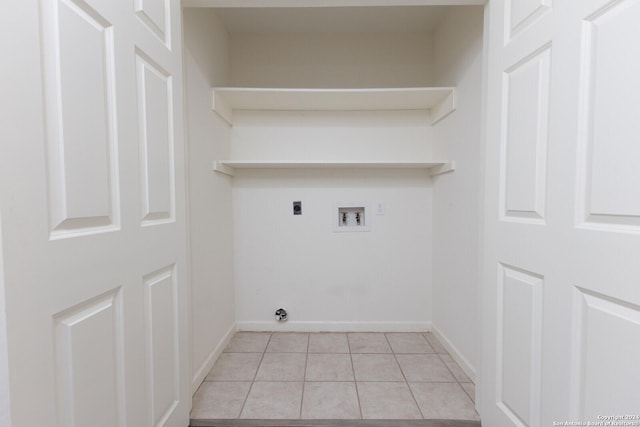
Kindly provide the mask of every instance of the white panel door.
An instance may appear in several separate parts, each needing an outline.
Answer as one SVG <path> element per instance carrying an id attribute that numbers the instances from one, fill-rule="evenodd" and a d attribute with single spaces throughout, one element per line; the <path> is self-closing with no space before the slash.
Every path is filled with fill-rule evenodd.
<path id="1" fill-rule="evenodd" d="M 631 422 L 640 422 L 640 281 L 640 122 L 638 116 L 640 96 L 640 0 L 509 0 L 489 2 L 489 10 L 485 241 L 483 305 L 483 357 L 481 395 L 483 426 L 549 426 L 567 421 L 591 422 L 608 421 L 602 417 L 631 417 Z"/>
<path id="2" fill-rule="evenodd" d="M 187 426 L 190 406 L 187 308 L 184 144 L 182 117 L 182 62 L 179 0 L 22 0 L 2 3 L 0 9 L 2 33 L 2 154 L 0 158 L 0 241 L 3 260 L 8 342 L 10 407 L 13 427 L 52 426 L 66 427 Z"/>

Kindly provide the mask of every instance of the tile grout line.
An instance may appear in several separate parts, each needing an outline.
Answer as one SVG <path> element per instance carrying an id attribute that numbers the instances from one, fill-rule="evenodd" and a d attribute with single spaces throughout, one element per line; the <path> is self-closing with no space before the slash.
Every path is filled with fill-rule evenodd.
<path id="1" fill-rule="evenodd" d="M 451 357 L 451 356 L 448 352 L 444 354 L 440 353 L 434 349 L 432 344 L 431 346 L 431 343 L 428 338 L 424 337 L 425 339 L 434 350 L 435 353 L 451 374 L 453 377 L 456 383 L 460 384 L 460 382 L 453 372 L 453 371 L 449 366 L 443 359 L 442 356 L 446 355 L 447 356 Z M 441 343 L 437 339 L 434 335 L 433 337 L 438 343 L 440 347 L 443 347 Z M 457 364 L 455 360 L 452 361 Z M 424 332 L 422 335 L 425 336 Z"/>
<path id="2" fill-rule="evenodd" d="M 443 364 L 445 365 L 451 374 L 454 378 L 455 382 L 464 390 L 464 387 L 462 387 L 462 383 L 453 372 L 453 371 L 446 362 L 442 359 L 442 355 L 438 354 L 438 356 Z M 454 363 L 458 364 L 456 363 L 454 359 L 453 362 Z M 465 394 L 467 394 L 466 392 L 465 390 Z M 447 356 L 451 357 L 450 355 Z"/>
<path id="3" fill-rule="evenodd" d="M 302 419 L 302 412 L 304 400 L 304 396 L 306 387 L 306 376 L 308 361 L 309 350 L 310 338 L 310 333 L 307 333 L 307 346 L 306 351 L 305 364 L 303 376 L 303 386 L 300 404 L 299 415 L 299 419 Z"/>
<path id="4" fill-rule="evenodd" d="M 422 419 L 426 419 L 423 413 L 411 388 L 404 372 L 402 369 L 400 364 L 397 358 L 397 356 L 388 338 L 386 333 L 382 334 L 384 335 L 385 339 L 389 345 L 395 360 L 402 375 L 405 383 L 410 392 L 415 404 L 418 409 Z"/>
<path id="5" fill-rule="evenodd" d="M 437 351 L 426 336 L 425 337 L 425 333 L 420 333 L 420 335 L 427 343 L 429 347 L 430 348 L 432 349 L 434 354 L 437 354 Z"/>
<path id="6" fill-rule="evenodd" d="M 462 384 L 458 379 L 449 366 L 442 358 L 443 354 L 439 353 L 436 353 L 440 361 L 442 362 L 453 377 L 455 381 L 455 382 L 463 391 L 466 396 L 471 400 L 474 409 L 475 411 L 475 398 L 472 398 L 467 391 L 462 385 Z M 453 362 L 457 364 L 453 358 L 448 352 L 446 355 L 452 358 Z M 441 347 L 442 347 L 442 344 L 438 341 Z M 434 337 L 434 339 L 436 339 L 437 340 L 438 339 Z M 473 383 L 474 385 L 475 387 L 475 383 Z"/>
<path id="7" fill-rule="evenodd" d="M 347 341 L 349 351 L 349 355 L 351 363 L 353 378 L 356 391 L 356 395 L 358 403 L 358 407 L 360 415 L 360 419 L 364 420 L 363 412 L 361 403 L 359 393 L 358 383 L 355 374 L 355 370 L 349 339 L 349 334 L 345 333 Z"/>
<path id="8" fill-rule="evenodd" d="M 244 400 L 238 416 L 237 418 L 240 419 L 241 415 L 243 411 L 249 396 L 254 386 L 258 371 L 259 371 L 265 354 L 269 344 L 272 336 L 273 336 L 273 333 L 270 333 L 266 344 L 262 352 L 258 366 L 252 380 L 250 387 Z"/>
<path id="9" fill-rule="evenodd" d="M 475 407 L 475 397 L 472 397 L 464 386 L 461 385 L 464 383 L 459 383 L 463 390 L 471 400 L 474 405 L 474 409 Z"/>
<path id="10" fill-rule="evenodd" d="M 458 379 L 454 374 L 450 367 L 449 366 L 443 359 L 441 354 L 437 353 L 436 353 L 439 359 L 445 366 L 455 381 L 455 383 L 460 384 Z"/>

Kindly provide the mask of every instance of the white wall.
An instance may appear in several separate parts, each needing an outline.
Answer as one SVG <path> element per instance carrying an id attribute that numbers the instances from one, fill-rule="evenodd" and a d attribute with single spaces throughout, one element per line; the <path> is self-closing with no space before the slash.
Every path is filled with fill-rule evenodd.
<path id="1" fill-rule="evenodd" d="M 479 286 L 478 259 L 480 220 L 480 206 L 481 110 L 482 48 L 483 11 L 481 7 L 461 7 L 450 10 L 434 37 L 435 85 L 457 86 L 457 111 L 434 127 L 434 156 L 454 159 L 456 163 L 455 172 L 434 178 L 433 245 L 434 251 L 433 268 L 433 328 L 444 337 L 467 372 L 473 375 L 479 363 L 479 318 L 478 295 Z"/>
<path id="2" fill-rule="evenodd" d="M 388 170 L 281 170 L 235 171 L 233 200 L 234 213 L 236 300 L 238 326 L 242 329 L 327 330 L 423 330 L 429 327 L 431 316 L 431 181 L 426 171 Z M 427 34 L 244 34 L 231 36 L 231 83 L 238 86 L 295 87 L 388 87 L 430 85 L 432 77 L 431 36 Z M 341 161 L 358 160 L 381 161 L 415 161 L 431 159 L 432 132 L 426 112 L 235 112 L 232 133 L 232 159 Z M 339 202 L 368 203 L 367 221 L 372 225 L 369 232 L 337 233 L 333 232 L 334 207 Z M 273 311 L 282 306 L 290 310 L 290 320 L 284 324 L 276 324 Z M 303 202 L 303 215 L 292 216 L 292 201 Z M 374 215 L 372 211 L 377 201 L 384 202 L 385 215 Z"/>
<path id="3" fill-rule="evenodd" d="M 333 34 L 321 33 L 303 34 L 240 34 L 231 36 L 231 82 L 232 86 L 281 87 L 375 87 L 428 86 L 432 82 L 431 35 L 424 33 L 406 33 L 402 34 L 386 33 Z"/>
<path id="4" fill-rule="evenodd" d="M 243 330 L 423 330 L 428 327 L 431 314 L 430 286 L 431 256 L 431 183 L 425 170 L 246 170 L 236 173 L 234 185 L 234 229 L 236 240 L 236 277 L 238 326 Z M 369 205 L 365 220 L 371 227 L 369 232 L 333 232 L 334 206 L 339 202 L 363 202 Z M 289 310 L 290 320 L 282 325 L 274 321 L 274 310 L 283 306 Z M 292 215 L 292 201 L 302 201 L 303 214 L 299 216 Z M 374 215 L 374 206 L 377 201 L 384 203 L 384 215 Z"/>
<path id="5" fill-rule="evenodd" d="M 311 112 L 307 111 L 291 112 L 234 112 L 234 125 L 231 131 L 231 159 L 276 160 L 355 161 L 359 160 L 378 161 L 427 161 L 432 158 L 432 128 L 429 123 L 429 117 L 427 111 L 395 111 L 351 112 L 339 111 Z"/>
<path id="6" fill-rule="evenodd" d="M 228 126 L 211 109 L 211 86 L 226 85 L 228 80 L 228 36 L 212 9 L 185 9 L 184 11 L 185 62 L 189 172 L 189 207 L 191 274 L 191 295 L 192 363 L 193 385 L 197 387 L 208 371 L 235 325 L 233 262 L 233 221 L 231 211 L 231 177 L 212 173 L 212 160 L 229 157 L 229 139 Z"/>

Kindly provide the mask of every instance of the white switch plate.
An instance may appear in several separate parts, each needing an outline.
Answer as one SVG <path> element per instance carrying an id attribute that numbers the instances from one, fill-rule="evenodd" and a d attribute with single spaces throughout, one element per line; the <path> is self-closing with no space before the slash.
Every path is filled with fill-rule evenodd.
<path id="1" fill-rule="evenodd" d="M 384 206 L 383 202 L 376 202 L 376 214 L 379 215 L 384 215 Z"/>

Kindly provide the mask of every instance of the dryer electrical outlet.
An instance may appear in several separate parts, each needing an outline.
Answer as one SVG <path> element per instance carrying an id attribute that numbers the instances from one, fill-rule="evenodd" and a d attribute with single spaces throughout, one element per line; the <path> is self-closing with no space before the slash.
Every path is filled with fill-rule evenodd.
<path id="1" fill-rule="evenodd" d="M 334 231 L 369 231 L 366 213 L 367 210 L 365 204 L 339 204 L 334 212 Z"/>

